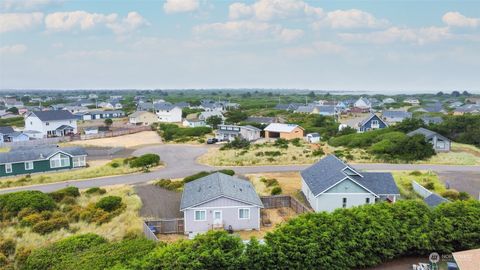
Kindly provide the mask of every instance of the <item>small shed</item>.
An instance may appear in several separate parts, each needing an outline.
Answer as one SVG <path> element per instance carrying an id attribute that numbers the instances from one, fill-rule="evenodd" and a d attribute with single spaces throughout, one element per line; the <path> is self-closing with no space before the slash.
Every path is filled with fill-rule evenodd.
<path id="1" fill-rule="evenodd" d="M 304 134 L 304 130 L 301 126 L 294 124 L 270 123 L 264 130 L 266 139 L 267 138 L 281 138 L 289 140 L 292 139 L 299 138 L 303 138 Z"/>
<path id="2" fill-rule="evenodd" d="M 319 133 L 310 133 L 306 135 L 306 141 L 310 143 L 316 143 L 320 142 L 321 138 L 321 137 Z"/>

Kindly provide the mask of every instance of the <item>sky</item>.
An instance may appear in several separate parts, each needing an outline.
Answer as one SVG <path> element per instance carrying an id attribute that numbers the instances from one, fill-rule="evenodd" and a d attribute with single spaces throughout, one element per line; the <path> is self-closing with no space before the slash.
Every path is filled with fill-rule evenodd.
<path id="1" fill-rule="evenodd" d="M 391 93 L 428 92 L 462 90 L 480 93 L 480 1 L 441 0 L 403 1 L 388 0 L 320 1 L 292 0 L 223 1 L 205 0 L 128 1 L 120 0 L 0 0 L 0 89 L 163 89 L 246 88 L 379 91 L 386 94 Z"/>

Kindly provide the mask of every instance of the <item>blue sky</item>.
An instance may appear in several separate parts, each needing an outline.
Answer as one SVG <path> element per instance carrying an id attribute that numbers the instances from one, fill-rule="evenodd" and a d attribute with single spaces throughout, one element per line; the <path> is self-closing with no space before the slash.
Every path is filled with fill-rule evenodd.
<path id="1" fill-rule="evenodd" d="M 0 89 L 133 89 L 212 88 L 276 88 L 368 90 L 388 93 L 463 90 L 480 92 L 480 1 L 338 1 L 265 0 L 253 1 L 175 0 L 161 1 L 136 1 L 114 0 L 105 1 L 33 0 L 1 0 L 0 8 Z"/>

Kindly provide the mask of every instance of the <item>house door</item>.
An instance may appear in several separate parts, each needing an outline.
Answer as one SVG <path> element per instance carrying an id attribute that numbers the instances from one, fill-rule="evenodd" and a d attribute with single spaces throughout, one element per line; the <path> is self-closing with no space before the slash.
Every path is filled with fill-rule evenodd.
<path id="1" fill-rule="evenodd" d="M 221 225 L 222 223 L 222 211 L 220 210 L 215 210 L 213 213 L 213 223 L 216 225 Z"/>

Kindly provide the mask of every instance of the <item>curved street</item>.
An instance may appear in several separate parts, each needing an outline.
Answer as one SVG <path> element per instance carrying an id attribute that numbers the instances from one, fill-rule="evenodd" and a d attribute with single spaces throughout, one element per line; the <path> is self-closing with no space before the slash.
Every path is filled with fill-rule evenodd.
<path id="1" fill-rule="evenodd" d="M 62 182 L 4 189 L 0 190 L 0 193 L 4 193 L 23 190 L 39 190 L 45 192 L 51 192 L 69 186 L 75 186 L 82 189 L 91 187 L 104 186 L 119 184 L 132 184 L 143 183 L 158 179 L 167 178 L 181 178 L 202 171 L 207 171 L 228 168 L 233 169 L 238 174 L 269 172 L 299 171 L 309 166 L 307 165 L 277 165 L 265 166 L 217 167 L 200 164 L 196 161 L 198 157 L 206 153 L 211 146 L 201 145 L 164 144 L 164 145 L 149 146 L 141 148 L 133 152 L 133 155 L 137 156 L 148 153 L 154 153 L 160 155 L 161 159 L 164 163 L 166 167 L 147 173 L 139 173 L 98 178 Z M 415 164 L 353 164 L 353 167 L 364 170 L 377 170 L 381 171 L 402 170 L 430 170 L 439 173 L 441 181 L 448 181 L 451 187 L 461 190 L 467 188 L 459 188 L 455 186 L 455 182 L 449 181 L 449 178 L 442 180 L 442 174 L 448 175 L 448 177 L 465 175 L 465 177 L 471 180 L 468 184 L 469 193 L 473 195 L 480 193 L 480 166 L 437 165 Z"/>

